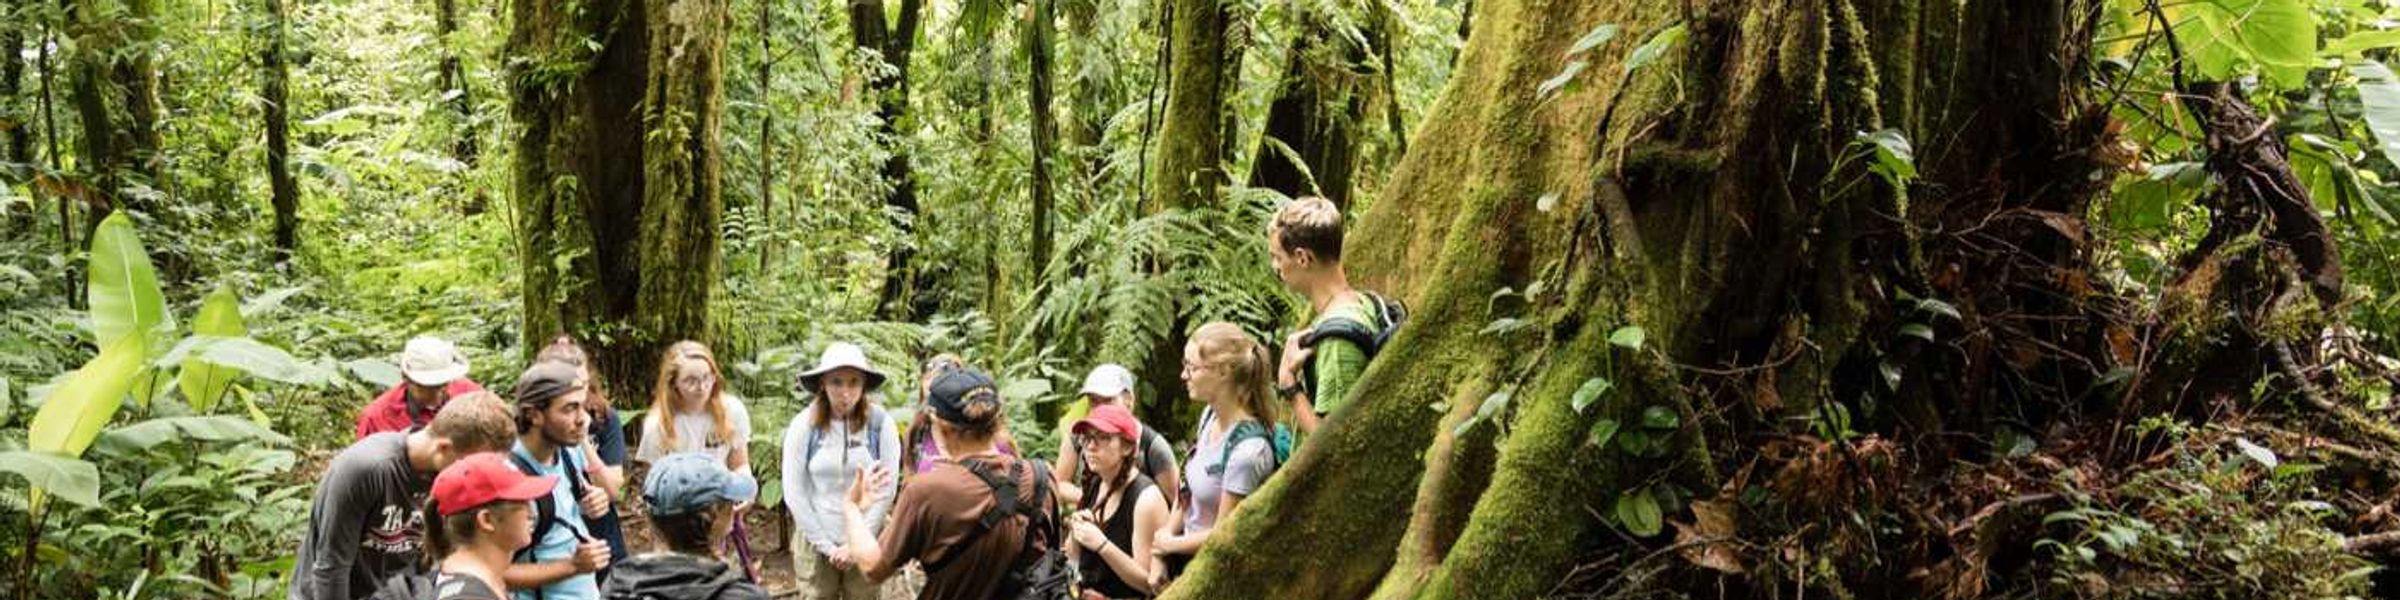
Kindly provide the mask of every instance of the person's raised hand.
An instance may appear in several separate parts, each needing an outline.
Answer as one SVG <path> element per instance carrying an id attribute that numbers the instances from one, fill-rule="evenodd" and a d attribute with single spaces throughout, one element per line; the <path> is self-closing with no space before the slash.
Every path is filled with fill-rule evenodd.
<path id="1" fill-rule="evenodd" d="M 1104 547 L 1109 543 L 1102 529 L 1087 519 L 1078 518 L 1072 522 L 1072 537 L 1077 544 L 1088 549 L 1098 550 Z"/>
<path id="2" fill-rule="evenodd" d="M 1313 348 L 1303 346 L 1302 340 L 1306 333 L 1305 329 L 1288 335 L 1281 351 L 1276 383 L 1278 387 L 1291 387 L 1298 383 L 1299 372 L 1307 359 L 1313 355 Z"/>
<path id="3" fill-rule="evenodd" d="M 610 561 L 611 553 L 609 546 L 605 541 L 592 541 L 578 544 L 572 557 L 572 564 L 578 573 L 592 573 L 606 567 Z"/>
<path id="4" fill-rule="evenodd" d="M 607 512 L 611 503 L 608 493 L 597 486 L 587 488 L 580 501 L 582 515 L 588 519 L 603 517 Z"/>

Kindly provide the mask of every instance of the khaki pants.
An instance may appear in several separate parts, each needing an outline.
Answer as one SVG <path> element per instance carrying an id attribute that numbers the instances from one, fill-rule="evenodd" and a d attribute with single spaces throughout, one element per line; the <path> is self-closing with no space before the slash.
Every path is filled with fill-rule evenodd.
<path id="1" fill-rule="evenodd" d="M 881 586 L 870 582 L 857 568 L 839 569 L 817 552 L 796 530 L 790 544 L 799 596 L 804 600 L 879 600 Z"/>

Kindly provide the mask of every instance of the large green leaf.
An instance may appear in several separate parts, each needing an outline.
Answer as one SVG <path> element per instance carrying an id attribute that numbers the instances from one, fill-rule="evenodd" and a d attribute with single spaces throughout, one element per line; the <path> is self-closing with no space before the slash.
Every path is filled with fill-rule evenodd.
<path id="1" fill-rule="evenodd" d="M 128 455 L 147 450 L 162 443 L 183 439 L 190 439 L 207 442 L 237 442 L 259 440 L 278 445 L 288 444 L 290 439 L 252 421 L 238 417 L 219 415 L 158 418 L 106 431 L 98 440 L 98 450 L 114 455 Z"/>
<path id="2" fill-rule="evenodd" d="M 195 410 L 203 413 L 210 412 L 219 400 L 226 395 L 240 372 L 233 368 L 204 360 L 188 361 L 181 367 L 178 380 L 182 394 Z M 220 287 L 205 300 L 193 324 L 193 334 L 198 335 L 236 337 L 246 336 L 247 332 L 236 296 L 229 288 Z"/>
<path id="3" fill-rule="evenodd" d="M 88 300 L 98 346 L 107 347 L 120 338 L 133 333 L 148 334 L 158 329 L 173 327 L 172 317 L 166 313 L 163 295 L 152 264 L 129 218 L 122 212 L 116 212 L 102 221 L 91 238 Z"/>
<path id="4" fill-rule="evenodd" d="M 88 507 L 100 507 L 98 498 L 99 476 L 95 466 L 81 459 L 44 452 L 24 451 L 0 452 L 0 472 L 16 473 L 29 481 L 34 489 L 47 490 L 62 499 Z"/>
<path id="5" fill-rule="evenodd" d="M 2295 89 L 2305 84 L 2305 77 L 2317 54 L 2317 23 L 2307 0 L 2197 0 L 2172 4 L 2167 10 L 2175 25 L 2174 34 L 2201 80 L 2227 81 L 2255 69 L 2280 88 Z"/>
<path id="6" fill-rule="evenodd" d="M 70 457 L 80 456 L 119 408 L 144 366 L 145 344 L 141 336 L 130 336 L 109 345 L 50 394 L 29 427 L 28 445 L 32 450 L 59 454 Z"/>
<path id="7" fill-rule="evenodd" d="M 194 335 L 183 340 L 159 358 L 154 364 L 162 369 L 196 361 L 209 363 L 235 369 L 252 376 L 279 382 L 307 386 L 324 386 L 337 382 L 341 376 L 330 365 L 304 362 L 277 348 L 247 337 L 230 337 L 207 335 Z"/>
<path id="8" fill-rule="evenodd" d="M 2350 72 L 2357 79 L 2356 88 L 2361 99 L 2363 115 L 2385 159 L 2400 165 L 2400 78 L 2382 63 L 2372 60 L 2360 60 L 2350 65 Z"/>

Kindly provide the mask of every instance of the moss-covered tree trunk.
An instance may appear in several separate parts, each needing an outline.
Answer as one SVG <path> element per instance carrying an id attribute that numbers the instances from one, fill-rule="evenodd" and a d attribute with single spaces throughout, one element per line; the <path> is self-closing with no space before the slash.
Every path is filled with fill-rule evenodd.
<path id="1" fill-rule="evenodd" d="M 1235 71 L 1227 43 L 1229 12 L 1226 4 L 1213 0 L 1172 0 L 1162 3 L 1166 48 L 1161 78 L 1165 95 L 1155 145 L 1147 170 L 1144 212 L 1213 208 L 1221 198 L 1220 187 L 1229 182 L 1223 169 L 1228 142 L 1225 102 Z M 1146 423 L 1181 424 L 1177 414 L 1186 396 L 1179 379 L 1185 334 L 1192 326 L 1177 317 L 1172 327 L 1142 357 L 1140 379 L 1151 385 L 1136 410 Z M 1172 269 L 1177 265 L 1157 264 L 1153 269 Z"/>
<path id="2" fill-rule="evenodd" d="M 712 0 L 598 0 L 571 7 L 533 0 L 515 2 L 509 47 L 512 113 L 519 126 L 513 184 L 518 202 L 527 353 L 548 336 L 563 332 L 579 336 L 590 346 L 613 395 L 636 403 L 650 392 L 660 349 L 678 339 L 708 340 L 707 301 L 720 269 L 722 56 L 727 15 L 724 3 Z"/>
<path id="3" fill-rule="evenodd" d="M 262 118 L 266 133 L 266 160 L 270 186 L 270 202 L 273 212 L 273 246 L 279 260 L 289 261 L 297 252 L 299 241 L 299 191 L 290 167 L 288 68 L 286 57 L 287 14 L 283 0 L 262 0 L 261 11 L 267 21 L 260 50 Z"/>
<path id="4" fill-rule="evenodd" d="M 1857 415 L 1857 428 L 1907 436 L 1937 450 L 1947 430 L 1980 428 L 2084 397 L 2105 370 L 2105 292 L 2060 273 L 2087 273 L 2080 223 L 2099 186 L 2089 149 L 2104 143 L 2105 117 L 2079 95 L 2095 5 L 2075 0 L 1805 0 L 1669 3 L 1479 0 L 1455 73 L 1378 200 L 1349 236 L 1348 263 L 1362 284 L 1410 299 L 1417 314 L 1368 370 L 1351 404 L 1228 521 L 1166 598 L 1530 598 L 1557 594 L 1582 555 L 1615 556 L 1618 568 L 1673 542 L 1612 529 L 1619 501 L 1660 507 L 1664 521 L 1691 524 L 1694 514 L 1654 492 L 1675 487 L 1710 494 L 1788 424 L 1838 410 Z M 1833 581 L 1907 585 L 1905 574 L 1861 570 L 1826 574 Z M 1608 23 L 1622 28 L 1616 41 L 1571 54 L 1575 41 Z M 1590 443 L 1601 422 L 1640 432 L 1643 442 Z M 1951 321 L 1917 300 L 1929 297 L 1963 315 Z M 1546 93 L 1543 82 L 1574 68 L 1566 86 Z M 1571 400 L 1585 389 L 1605 389 L 1580 409 Z"/>

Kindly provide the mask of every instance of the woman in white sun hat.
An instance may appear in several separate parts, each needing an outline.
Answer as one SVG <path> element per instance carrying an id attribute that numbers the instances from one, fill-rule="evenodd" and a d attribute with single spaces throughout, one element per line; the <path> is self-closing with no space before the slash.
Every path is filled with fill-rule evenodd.
<path id="1" fill-rule="evenodd" d="M 872 366 L 858 345 L 837 342 L 826 348 L 815 368 L 798 375 L 798 385 L 814 398 L 809 406 L 793 418 L 782 439 L 782 485 L 787 503 L 798 526 L 790 543 L 801 597 L 828 600 L 873 600 L 879 597 L 881 586 L 868 580 L 855 564 L 843 542 L 842 503 L 860 473 L 878 465 L 887 473 L 897 472 L 903 450 L 895 425 L 873 393 L 887 380 L 886 375 Z M 885 478 L 873 497 L 879 499 L 863 514 L 869 527 L 879 532 L 895 495 L 896 479 Z"/>

